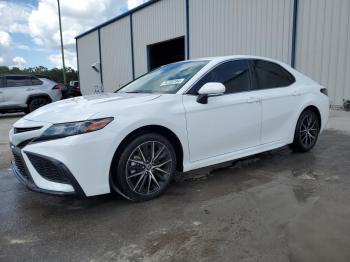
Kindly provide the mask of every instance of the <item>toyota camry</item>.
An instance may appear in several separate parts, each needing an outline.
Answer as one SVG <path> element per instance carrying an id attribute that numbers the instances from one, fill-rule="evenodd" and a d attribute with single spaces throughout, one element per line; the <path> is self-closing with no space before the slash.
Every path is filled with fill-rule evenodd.
<path id="1" fill-rule="evenodd" d="M 12 168 L 18 180 L 34 191 L 62 195 L 76 194 L 83 197 L 116 192 L 133 201 L 142 201 L 155 198 L 165 191 L 175 174 L 245 157 L 288 145 L 296 152 L 307 152 L 315 146 L 319 135 L 327 124 L 329 112 L 329 101 L 326 88 L 295 70 L 286 64 L 270 59 L 251 56 L 231 56 L 183 61 L 163 66 L 144 75 L 121 88 L 114 93 L 105 93 L 73 98 L 47 105 L 25 116 L 14 124 L 10 132 L 10 144 L 14 157 Z"/>

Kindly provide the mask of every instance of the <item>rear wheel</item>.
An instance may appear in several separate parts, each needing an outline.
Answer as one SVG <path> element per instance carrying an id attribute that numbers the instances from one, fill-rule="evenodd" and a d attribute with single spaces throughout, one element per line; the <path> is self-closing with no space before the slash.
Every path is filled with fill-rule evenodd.
<path id="1" fill-rule="evenodd" d="M 158 134 L 152 133 L 138 136 L 128 144 L 125 147 L 121 154 L 115 170 L 113 179 L 124 194 L 134 201 L 145 201 L 155 198 L 165 191 L 169 184 L 175 172 L 176 166 L 176 155 L 172 144 L 164 137 Z"/>
<path id="2" fill-rule="evenodd" d="M 294 141 L 292 147 L 294 151 L 303 152 L 307 152 L 311 150 L 315 145 L 318 139 L 320 128 L 320 121 L 318 115 L 314 111 L 310 110 L 305 110 L 301 115 L 298 120 L 296 128 L 294 137 Z"/>
<path id="3" fill-rule="evenodd" d="M 28 106 L 28 112 L 32 112 L 37 109 L 45 105 L 50 103 L 51 102 L 47 99 L 43 97 L 36 97 L 38 98 L 33 98 L 30 102 Z"/>

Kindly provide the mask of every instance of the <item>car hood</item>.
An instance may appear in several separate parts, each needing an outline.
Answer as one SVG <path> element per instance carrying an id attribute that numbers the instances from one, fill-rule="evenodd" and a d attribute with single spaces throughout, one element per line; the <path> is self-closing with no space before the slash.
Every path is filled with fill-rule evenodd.
<path id="1" fill-rule="evenodd" d="M 77 97 L 53 103 L 40 108 L 24 117 L 26 120 L 53 123 L 59 123 L 81 121 L 93 118 L 94 115 L 101 113 L 110 113 L 112 117 L 118 108 L 128 106 L 139 104 L 158 98 L 160 94 L 142 94 L 120 93 L 106 93 L 100 94 Z"/>

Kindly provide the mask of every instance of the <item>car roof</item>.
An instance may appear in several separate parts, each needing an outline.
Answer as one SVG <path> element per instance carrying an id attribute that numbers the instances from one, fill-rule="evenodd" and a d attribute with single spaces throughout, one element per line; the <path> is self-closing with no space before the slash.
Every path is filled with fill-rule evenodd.
<path id="1" fill-rule="evenodd" d="M 0 76 L 35 76 L 32 74 L 25 74 L 21 73 L 23 74 L 9 73 L 1 73 Z"/>
<path id="2" fill-rule="evenodd" d="M 191 61 L 196 61 L 207 60 L 215 62 L 219 62 L 228 60 L 241 59 L 257 59 L 269 61 L 278 63 L 282 63 L 281 61 L 275 60 L 274 59 L 260 56 L 248 55 L 232 55 L 228 56 L 207 57 L 192 59 L 188 60 Z"/>

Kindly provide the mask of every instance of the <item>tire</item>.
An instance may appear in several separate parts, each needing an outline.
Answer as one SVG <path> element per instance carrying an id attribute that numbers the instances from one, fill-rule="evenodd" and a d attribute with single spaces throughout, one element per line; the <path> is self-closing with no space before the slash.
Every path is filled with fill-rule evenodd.
<path id="1" fill-rule="evenodd" d="M 114 160 L 115 162 L 112 166 L 112 176 L 113 181 L 123 193 L 130 199 L 134 201 L 146 201 L 156 198 L 164 192 L 170 183 L 176 170 L 177 159 L 173 145 L 164 136 L 154 133 L 149 133 L 138 136 L 126 145 L 120 155 L 119 160 Z"/>
<path id="2" fill-rule="evenodd" d="M 293 151 L 298 152 L 307 152 L 311 150 L 315 145 L 317 141 L 320 130 L 320 121 L 318 115 L 314 111 L 306 109 L 301 115 L 298 120 L 294 136 L 294 140 L 292 146 Z"/>
<path id="3" fill-rule="evenodd" d="M 36 97 L 38 98 L 33 98 L 30 102 L 28 106 L 28 112 L 32 112 L 41 107 L 45 105 L 50 103 L 50 102 L 47 98 L 41 97 Z"/>

